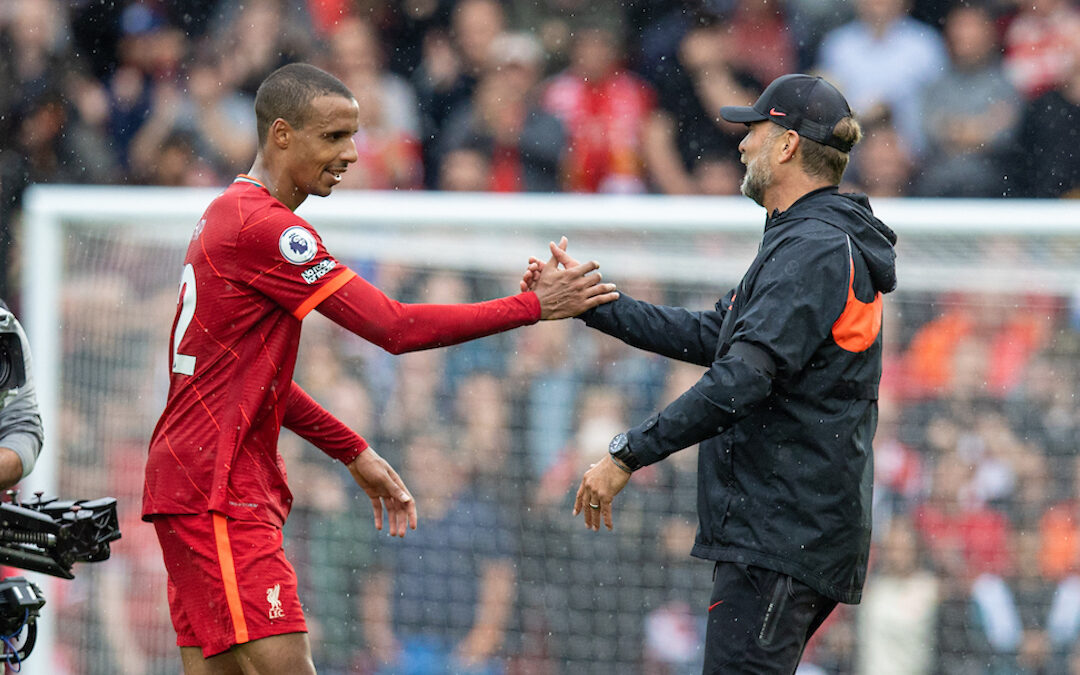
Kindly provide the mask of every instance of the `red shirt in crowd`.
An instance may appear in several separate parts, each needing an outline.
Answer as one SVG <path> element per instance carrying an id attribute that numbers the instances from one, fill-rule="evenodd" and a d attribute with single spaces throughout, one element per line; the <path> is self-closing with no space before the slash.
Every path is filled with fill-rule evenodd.
<path id="1" fill-rule="evenodd" d="M 644 164 L 641 151 L 643 125 L 655 106 L 655 94 L 645 81 L 626 71 L 617 71 L 602 80 L 589 82 L 570 72 L 555 77 L 544 93 L 543 106 L 565 124 L 568 136 L 567 189 L 576 192 L 639 192 L 644 190 Z"/>
<path id="2" fill-rule="evenodd" d="M 1010 528 L 1008 520 L 1004 514 L 985 507 L 972 507 L 954 511 L 940 508 L 930 502 L 920 506 L 915 515 L 915 526 L 929 549 L 933 558 L 948 567 L 959 562 L 961 569 L 952 569 L 966 579 L 973 579 L 984 573 L 1005 576 L 1011 572 L 1010 537 Z"/>

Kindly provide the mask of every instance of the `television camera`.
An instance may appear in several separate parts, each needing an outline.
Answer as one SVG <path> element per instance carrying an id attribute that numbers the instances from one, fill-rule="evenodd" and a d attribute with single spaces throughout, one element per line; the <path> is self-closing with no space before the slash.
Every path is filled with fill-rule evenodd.
<path id="1" fill-rule="evenodd" d="M 109 559 L 111 542 L 120 538 L 115 499 L 110 497 L 88 500 L 62 500 L 37 492 L 32 499 L 20 501 L 16 490 L 8 490 L 9 501 L 0 502 L 0 563 L 67 579 L 75 578 L 71 568 L 75 562 L 96 562 Z M 37 636 L 36 622 L 45 599 L 38 585 L 21 577 L 0 578 L 0 661 L 15 667 L 32 652 Z M 0 302 L 0 416 L 12 392 L 26 381 L 21 339 L 14 316 Z"/>

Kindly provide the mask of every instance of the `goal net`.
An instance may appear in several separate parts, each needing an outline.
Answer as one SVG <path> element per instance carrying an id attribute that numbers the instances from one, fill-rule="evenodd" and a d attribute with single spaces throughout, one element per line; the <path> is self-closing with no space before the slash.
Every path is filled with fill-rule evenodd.
<path id="1" fill-rule="evenodd" d="M 341 467 L 287 432 L 280 443 L 295 501 L 286 530 L 286 550 L 297 571 L 320 673 L 378 673 L 380 660 L 393 654 L 423 671 L 423 658 L 489 656 L 502 670 L 520 673 L 698 673 L 712 567 L 688 556 L 696 525 L 696 448 L 639 473 L 616 502 L 615 531 L 589 532 L 570 514 L 581 472 L 605 452 L 608 440 L 674 398 L 696 380 L 702 370 L 636 351 L 575 321 L 549 322 L 446 349 L 391 357 L 313 313 L 306 322 L 296 376 L 308 392 L 366 438 L 401 471 L 418 500 L 421 528 L 401 542 L 374 531 L 368 501 Z M 898 233 L 900 290 L 886 301 L 886 368 L 876 449 L 875 550 L 865 603 L 836 612 L 804 659 L 834 672 L 867 672 L 899 647 L 903 657 L 942 664 L 1017 659 L 1028 630 L 1041 630 L 1040 659 L 1064 665 L 1080 630 L 1080 510 L 1068 499 L 1080 493 L 1076 397 L 1080 320 L 1080 207 L 1065 202 L 881 201 L 874 208 Z M 122 536 L 107 563 L 76 565 L 74 581 L 40 579 L 46 594 L 39 645 L 24 667 L 31 673 L 172 675 L 179 667 L 166 601 L 166 581 L 152 527 L 139 521 L 144 451 L 167 392 L 168 340 L 186 242 L 214 191 L 140 188 L 36 186 L 27 193 L 22 240 L 20 316 L 31 339 L 47 440 L 38 469 L 21 487 L 71 498 L 118 497 Z M 514 293 L 529 255 L 544 256 L 548 241 L 568 236 L 572 255 L 600 261 L 604 278 L 637 299 L 707 309 L 737 281 L 757 250 L 765 213 L 743 198 L 520 196 L 431 193 L 343 193 L 304 204 L 298 212 L 318 228 L 331 252 L 397 300 L 419 302 L 472 302 Z"/>

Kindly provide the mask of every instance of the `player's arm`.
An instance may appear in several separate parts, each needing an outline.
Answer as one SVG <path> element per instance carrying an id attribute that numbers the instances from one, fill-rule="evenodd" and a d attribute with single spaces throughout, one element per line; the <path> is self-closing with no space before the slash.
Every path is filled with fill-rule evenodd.
<path id="1" fill-rule="evenodd" d="M 540 319 L 540 306 L 535 293 L 526 293 L 490 301 L 466 304 L 415 304 L 396 301 L 359 276 L 353 276 L 349 281 L 319 304 L 315 309 L 331 320 L 363 338 L 394 354 L 452 345 L 533 323 Z"/>
<path id="2" fill-rule="evenodd" d="M 331 457 L 345 464 L 349 464 L 369 447 L 365 439 L 335 417 L 318 403 L 294 381 L 291 385 L 288 397 L 283 425 L 315 446 Z"/>
<path id="3" fill-rule="evenodd" d="M 296 382 L 291 383 L 283 425 L 318 447 L 332 457 L 346 464 L 355 481 L 365 492 L 371 501 L 376 529 L 382 530 L 384 507 L 389 521 L 389 534 L 403 537 L 408 529 L 415 529 L 417 525 L 417 510 L 410 492 L 398 474 L 365 440 L 318 404 Z"/>
<path id="4" fill-rule="evenodd" d="M 533 290 L 504 298 L 476 303 L 458 304 L 419 304 L 401 303 L 389 297 L 356 274 L 316 306 L 317 311 L 342 326 L 394 354 L 456 344 L 544 320 L 572 317 L 618 297 L 613 285 L 601 283 L 600 274 L 592 274 L 599 266 L 592 261 L 561 269 L 552 262 L 538 277 Z"/>

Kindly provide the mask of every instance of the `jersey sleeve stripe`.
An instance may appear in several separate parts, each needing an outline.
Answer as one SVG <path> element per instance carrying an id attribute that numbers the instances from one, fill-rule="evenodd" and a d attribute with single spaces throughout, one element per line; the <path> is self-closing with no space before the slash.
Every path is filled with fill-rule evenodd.
<path id="1" fill-rule="evenodd" d="M 212 514 L 215 540 L 226 598 L 234 630 L 236 642 L 241 644 L 249 641 L 248 631 L 242 607 L 234 562 L 227 527 L 227 519 L 224 515 L 214 512 Z"/>
<path id="2" fill-rule="evenodd" d="M 293 313 L 296 318 L 301 320 L 324 300 L 338 290 L 352 279 L 357 274 L 352 270 L 347 268 L 324 285 L 320 287 L 299 306 Z"/>

